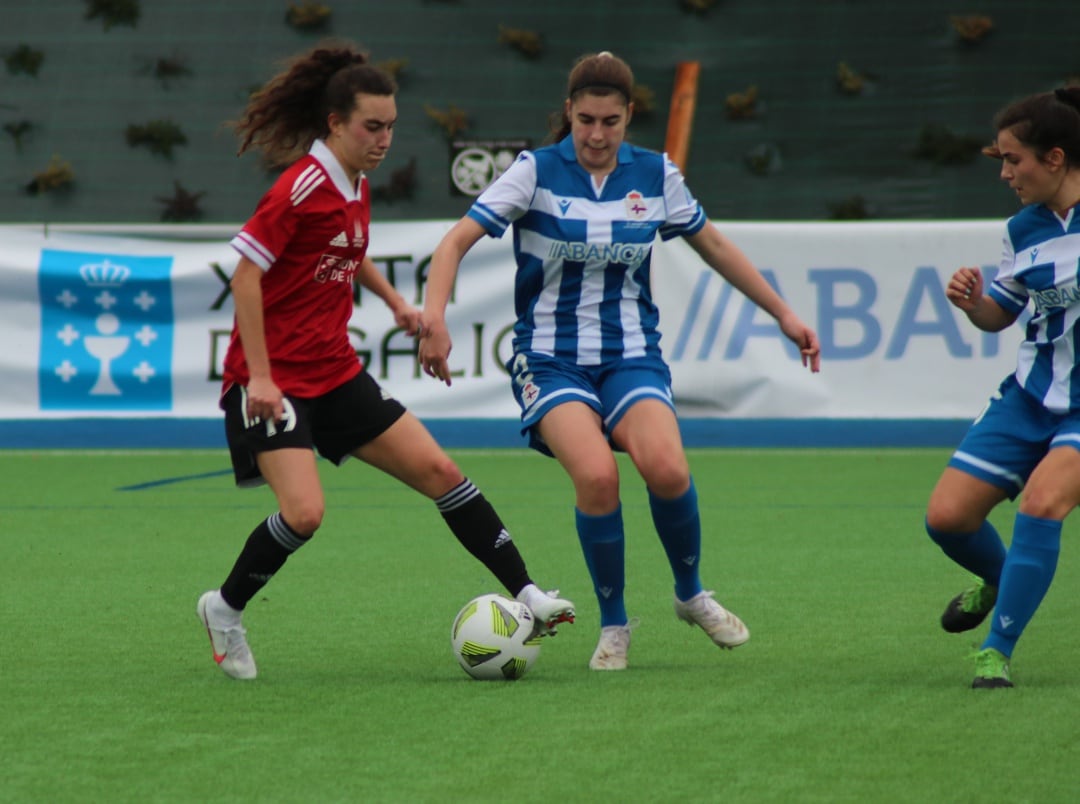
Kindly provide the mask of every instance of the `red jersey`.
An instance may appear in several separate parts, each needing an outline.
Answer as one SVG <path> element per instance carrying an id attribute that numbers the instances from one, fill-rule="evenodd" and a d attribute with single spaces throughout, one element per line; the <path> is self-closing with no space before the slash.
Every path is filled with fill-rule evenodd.
<path id="1" fill-rule="evenodd" d="M 308 154 L 286 169 L 260 201 L 254 213 L 230 244 L 240 253 L 263 269 L 262 288 L 265 336 L 273 380 L 284 393 L 308 398 L 326 394 L 363 370 L 346 330 L 353 311 L 353 279 L 367 251 L 370 211 L 367 181 L 362 175 L 355 189 L 329 148 L 317 139 Z M 249 371 L 235 322 L 224 364 L 224 389 L 249 382 Z"/>

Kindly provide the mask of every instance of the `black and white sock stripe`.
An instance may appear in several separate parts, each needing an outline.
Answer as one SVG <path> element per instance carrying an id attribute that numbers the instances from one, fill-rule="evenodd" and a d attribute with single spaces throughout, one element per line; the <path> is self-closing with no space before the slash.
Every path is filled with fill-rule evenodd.
<path id="1" fill-rule="evenodd" d="M 466 478 L 458 485 L 442 496 L 436 499 L 435 502 L 440 512 L 445 513 L 458 509 L 480 495 L 479 489 L 470 481 Z"/>
<path id="2" fill-rule="evenodd" d="M 291 529 L 278 511 L 267 519 L 267 525 L 271 535 L 278 544 L 289 552 L 293 552 L 305 544 L 307 540 Z"/>

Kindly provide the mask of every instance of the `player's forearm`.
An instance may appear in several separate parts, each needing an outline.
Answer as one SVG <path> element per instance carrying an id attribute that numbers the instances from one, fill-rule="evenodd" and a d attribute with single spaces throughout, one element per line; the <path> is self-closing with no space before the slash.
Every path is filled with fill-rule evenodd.
<path id="1" fill-rule="evenodd" d="M 983 331 L 990 332 L 998 332 L 1008 327 L 1015 321 L 1017 316 L 1010 313 L 997 304 L 990 296 L 982 295 L 972 309 L 965 311 L 968 318 L 974 326 Z"/>
<path id="2" fill-rule="evenodd" d="M 431 324 L 445 321 L 445 312 L 451 296 L 460 264 L 466 254 L 484 235 L 485 231 L 477 222 L 466 216 L 457 222 L 438 244 L 432 256 L 427 275 L 424 311 L 424 319 Z"/>
<path id="3" fill-rule="evenodd" d="M 232 288 L 238 332 L 244 350 L 249 376 L 271 378 L 270 360 L 266 344 L 264 319 L 260 278 L 238 271 L 232 282 Z"/>
<path id="4" fill-rule="evenodd" d="M 777 320 L 790 311 L 789 307 L 743 252 L 714 227 L 710 222 L 688 241 L 708 265 L 757 306 Z"/>
<path id="5" fill-rule="evenodd" d="M 424 316 L 427 321 L 441 321 L 445 319 L 445 315 L 462 255 L 452 244 L 445 240 L 437 246 L 430 262 L 425 285 L 425 293 Z"/>
<path id="6" fill-rule="evenodd" d="M 790 311 L 789 306 L 753 265 L 744 259 L 729 262 L 727 270 L 723 274 L 730 284 L 742 293 L 756 305 L 775 319 L 779 320 L 782 316 Z"/>

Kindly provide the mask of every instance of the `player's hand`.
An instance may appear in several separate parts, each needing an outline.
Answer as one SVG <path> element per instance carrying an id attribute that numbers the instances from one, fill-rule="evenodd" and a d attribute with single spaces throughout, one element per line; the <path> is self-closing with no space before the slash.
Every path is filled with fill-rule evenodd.
<path id="1" fill-rule="evenodd" d="M 951 277 L 946 288 L 946 296 L 953 305 L 965 312 L 974 310 L 983 296 L 984 286 L 981 270 L 975 267 L 961 267 Z"/>
<path id="2" fill-rule="evenodd" d="M 421 321 L 422 313 L 420 309 L 407 305 L 393 311 L 396 326 L 403 328 L 408 336 L 413 336 L 417 335 L 421 325 Z"/>
<path id="3" fill-rule="evenodd" d="M 799 347 L 803 366 L 808 367 L 815 374 L 820 371 L 820 344 L 816 332 L 805 324 L 794 314 L 782 317 L 779 322 L 782 332 Z"/>
<path id="4" fill-rule="evenodd" d="M 284 404 L 282 392 L 270 378 L 253 378 L 249 380 L 247 387 L 247 414 L 249 427 L 264 421 L 280 421 L 284 416 Z"/>
<path id="5" fill-rule="evenodd" d="M 418 328 L 418 357 L 422 368 L 426 374 L 443 382 L 448 386 L 452 385 L 448 359 L 452 346 L 448 330 L 444 322 L 437 322 L 422 318 Z"/>

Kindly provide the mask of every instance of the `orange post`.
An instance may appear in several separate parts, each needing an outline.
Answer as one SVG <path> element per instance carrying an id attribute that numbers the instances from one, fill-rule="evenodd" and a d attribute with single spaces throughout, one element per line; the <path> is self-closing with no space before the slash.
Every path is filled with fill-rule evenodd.
<path id="1" fill-rule="evenodd" d="M 665 144 L 665 150 L 672 161 L 685 173 L 696 101 L 698 79 L 700 71 L 700 62 L 681 62 L 677 64 L 674 86 L 671 100 Z"/>

